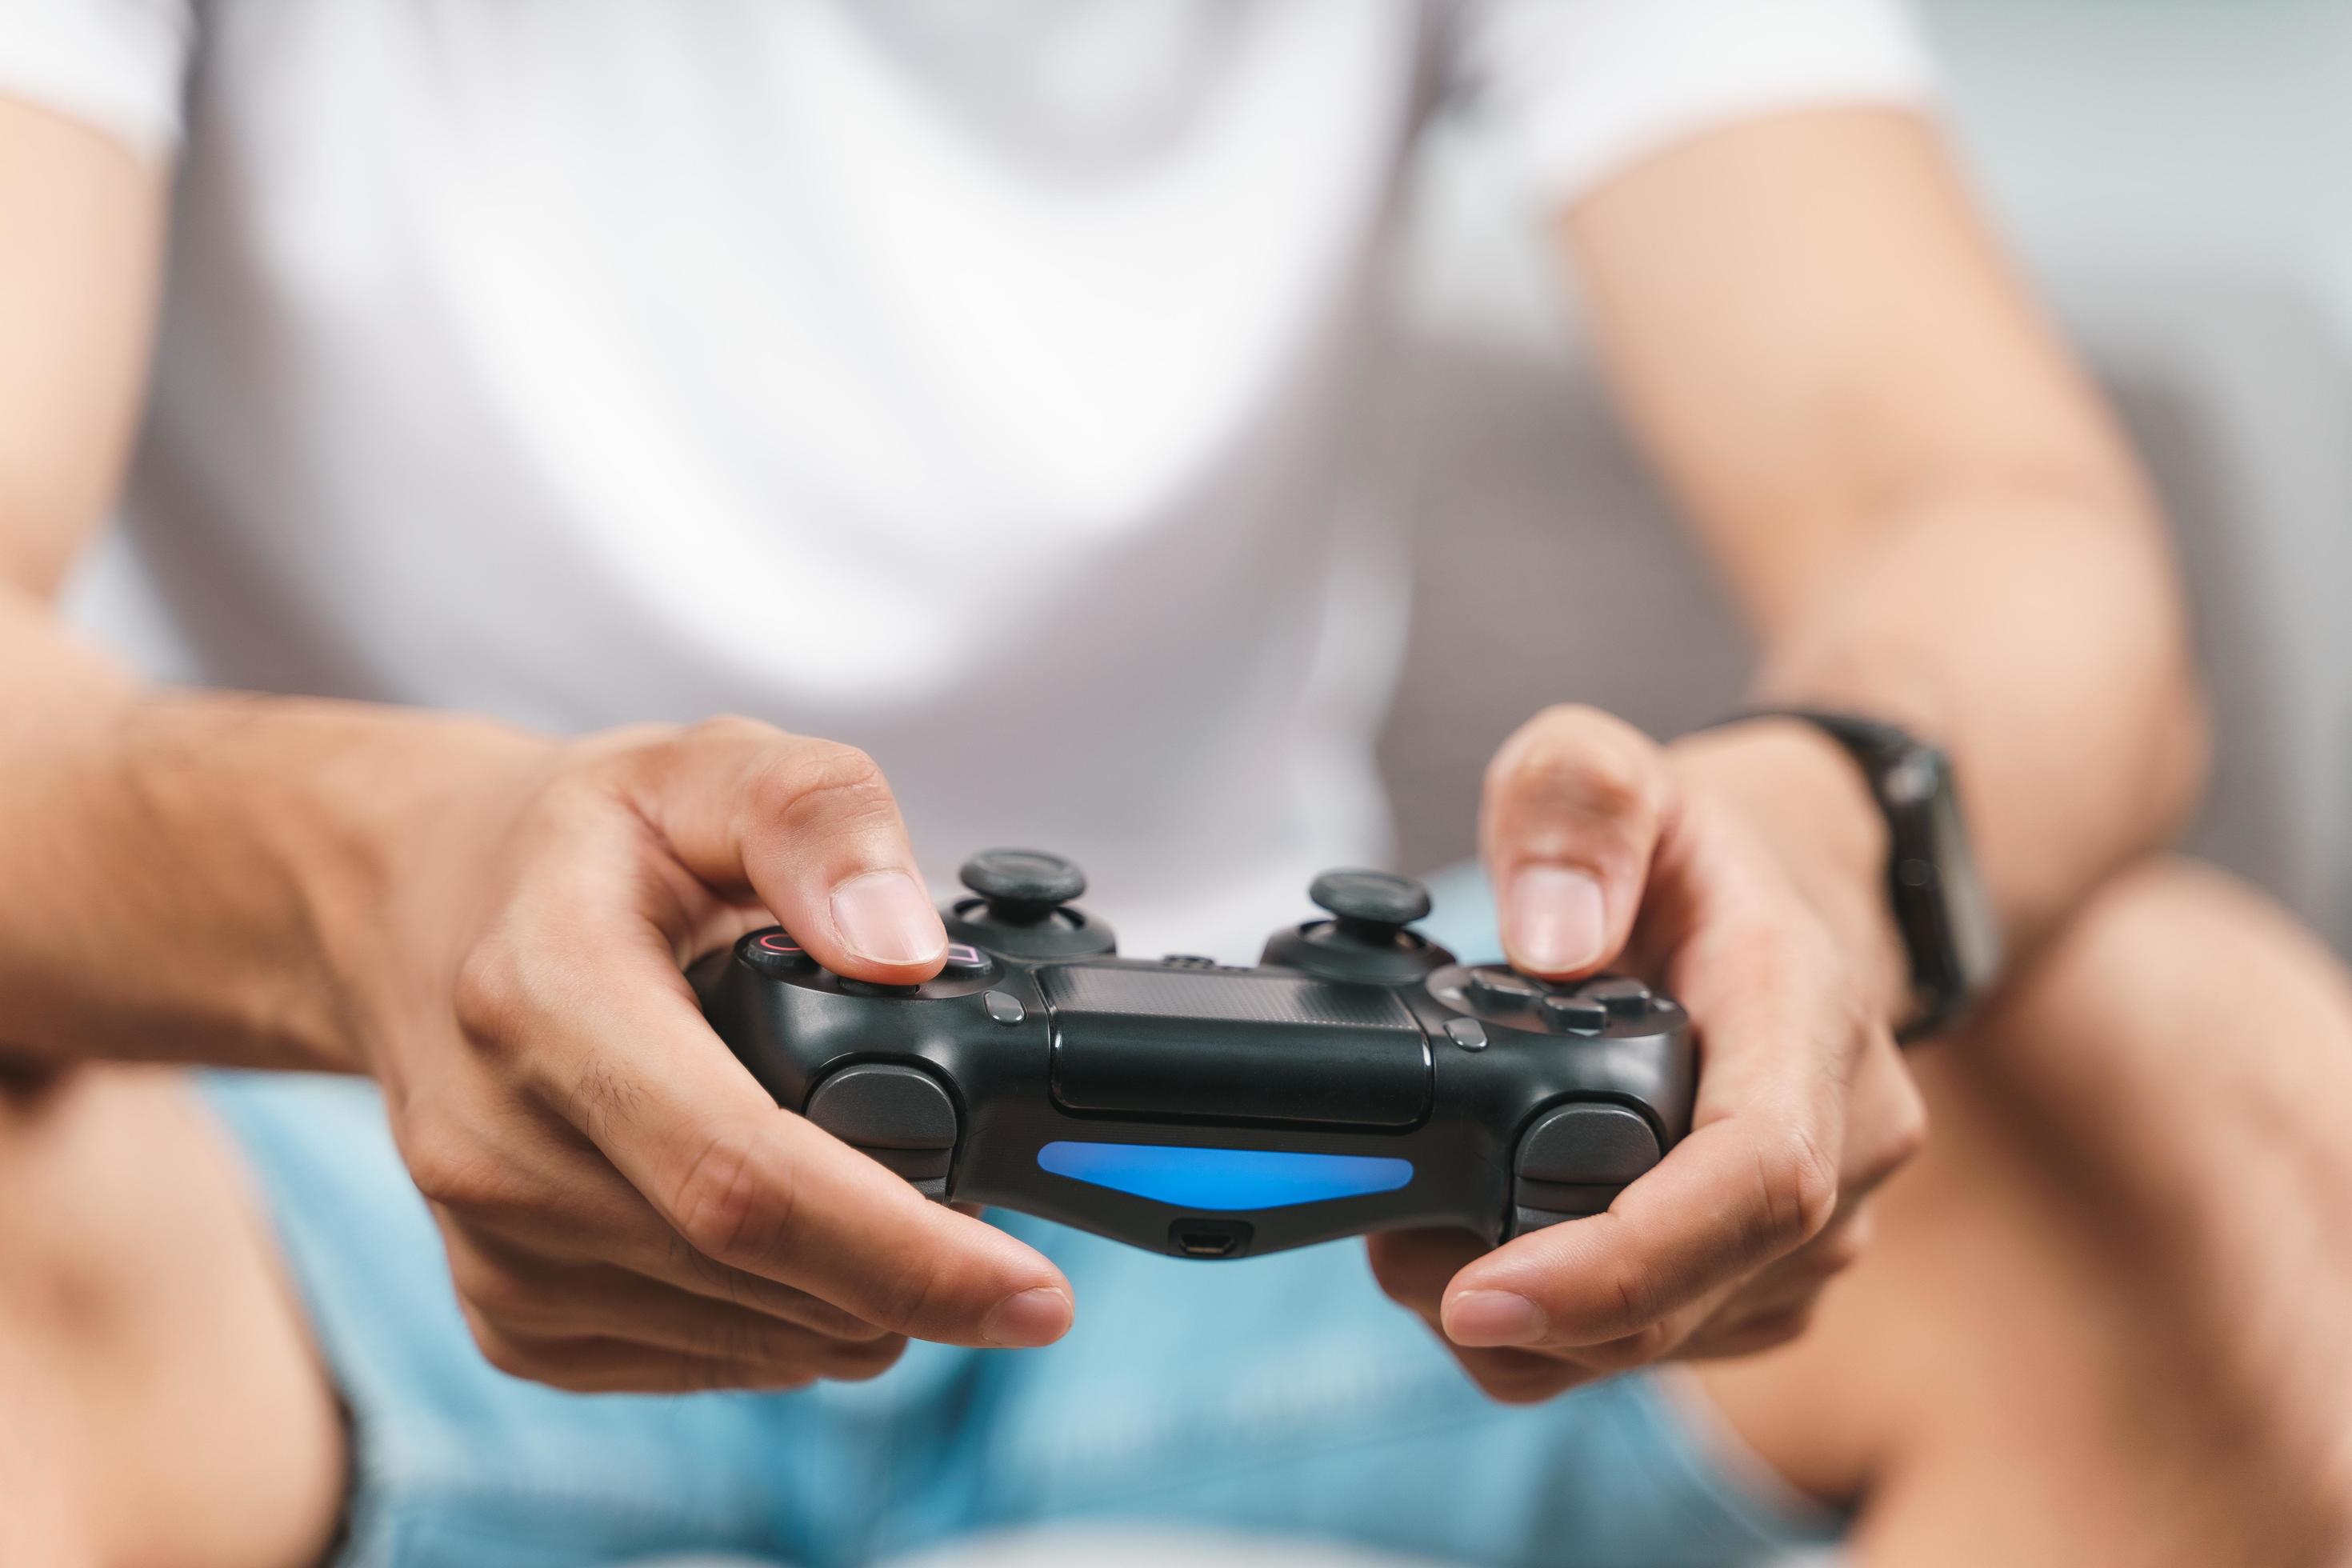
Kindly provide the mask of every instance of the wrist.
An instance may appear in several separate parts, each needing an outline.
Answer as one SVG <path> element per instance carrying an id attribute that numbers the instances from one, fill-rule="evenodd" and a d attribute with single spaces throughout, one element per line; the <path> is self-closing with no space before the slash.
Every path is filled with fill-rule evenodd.
<path id="1" fill-rule="evenodd" d="M 1901 1024 L 1913 1008 L 1909 955 L 1895 921 L 1888 891 L 1889 841 L 1885 816 L 1854 759 L 1832 738 L 1803 721 L 1778 717 L 1748 720 L 1687 735 L 1667 748 L 1677 773 L 1688 785 L 1721 803 L 1772 849 L 1796 889 L 1833 933 L 1865 986 L 1874 1012 L 1892 1027 Z"/>
<path id="2" fill-rule="evenodd" d="M 418 1005 L 442 1009 L 454 979 L 455 952 L 508 826 L 551 767 L 560 743 L 480 720 L 347 704 L 308 704 L 295 716 L 310 765 L 294 785 L 276 847 L 301 893 L 306 929 L 315 941 L 318 978 L 333 1005 L 332 1048 L 338 1068 L 374 1075 L 383 1040 L 410 1026 L 407 1017 Z"/>
<path id="3" fill-rule="evenodd" d="M 500 783 L 545 752 L 547 743 L 481 722 L 362 705 L 207 693 L 143 695 L 125 711 L 118 767 L 154 852 L 174 867 L 163 898 L 165 918 L 203 930 L 178 977 L 177 1000 L 218 1039 L 199 1045 L 204 1058 L 247 1065 L 366 1072 L 381 992 L 394 983 L 395 931 L 412 900 L 412 880 L 452 861 L 440 847 L 467 831 Z"/>

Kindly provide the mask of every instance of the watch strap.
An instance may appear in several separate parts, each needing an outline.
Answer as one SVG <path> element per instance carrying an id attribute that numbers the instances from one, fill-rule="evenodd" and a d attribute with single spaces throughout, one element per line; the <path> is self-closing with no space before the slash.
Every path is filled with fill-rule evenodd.
<path id="1" fill-rule="evenodd" d="M 1885 885 L 1892 917 L 1906 952 L 1914 1010 L 1896 1028 L 1897 1039 L 1908 1043 L 1932 1036 L 1952 1022 L 1974 1000 L 1972 992 L 1953 962 L 1949 946 L 1950 913 L 1931 847 L 1913 841 L 1912 820 L 1889 794 L 1896 772 L 1930 747 L 1899 726 L 1861 715 L 1839 710 L 1790 707 L 1745 710 L 1712 727 L 1763 719 L 1786 719 L 1810 724 L 1838 742 L 1853 758 L 1886 825 L 1888 837 Z"/>

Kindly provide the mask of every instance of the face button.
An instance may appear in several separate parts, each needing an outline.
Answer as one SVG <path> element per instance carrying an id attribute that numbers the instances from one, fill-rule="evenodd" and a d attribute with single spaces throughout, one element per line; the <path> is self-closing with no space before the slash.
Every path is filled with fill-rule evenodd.
<path id="1" fill-rule="evenodd" d="M 738 955 L 757 971 L 772 978 L 802 977 L 817 972 L 819 965 L 781 928 L 773 928 L 746 937 L 738 944 Z"/>
<path id="2" fill-rule="evenodd" d="M 1448 1022 L 1445 1031 L 1449 1038 L 1458 1047 L 1467 1051 L 1476 1052 L 1486 1047 L 1488 1040 L 1483 1026 L 1475 1018 L 1456 1018 Z"/>
<path id="3" fill-rule="evenodd" d="M 1598 1034 L 1606 1027 L 1610 1012 L 1600 1000 L 1574 995 L 1551 995 L 1544 998 L 1540 1009 L 1542 1015 L 1553 1026 L 1581 1034 Z"/>
<path id="4" fill-rule="evenodd" d="M 989 958 L 972 944 L 952 942 L 948 945 L 946 959 L 941 972 L 944 976 L 972 977 L 988 973 L 993 967 Z"/>
<path id="5" fill-rule="evenodd" d="M 1025 1019 L 1025 1008 L 1018 998 L 1002 991 L 990 991 L 984 994 L 983 1002 L 989 1016 L 999 1025 L 1009 1026 L 1019 1025 Z"/>
<path id="6" fill-rule="evenodd" d="M 863 981 L 847 977 L 839 977 L 836 983 L 845 994 L 858 996 L 898 998 L 908 998 L 920 995 L 921 987 L 918 984 L 906 985 Z"/>
<path id="7" fill-rule="evenodd" d="M 1597 980 L 1581 988 L 1583 994 L 1600 1002 L 1612 1017 L 1633 1018 L 1643 1016 L 1652 1005 L 1653 995 L 1648 987 L 1640 981 L 1629 977 L 1612 976 Z"/>
<path id="8" fill-rule="evenodd" d="M 1541 994 L 1535 984 L 1507 970 L 1487 968 L 1473 971 L 1464 989 L 1475 1005 L 1489 1009 L 1507 1010 L 1534 1003 Z"/>

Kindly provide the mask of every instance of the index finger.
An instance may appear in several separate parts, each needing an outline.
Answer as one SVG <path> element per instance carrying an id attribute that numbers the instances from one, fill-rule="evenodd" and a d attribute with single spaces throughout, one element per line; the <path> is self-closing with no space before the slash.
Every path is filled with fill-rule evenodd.
<path id="1" fill-rule="evenodd" d="M 1836 1197 L 1835 1169 L 1801 1131 L 1756 1115 L 1734 1115 L 1694 1131 L 1656 1167 L 1623 1190 L 1609 1211 L 1521 1237 L 1465 1268 L 1448 1286 L 1441 1313 L 1448 1338 L 1465 1346 L 1508 1344 L 1562 1349 L 1590 1346 L 1634 1335 L 1792 1250 L 1825 1225 Z"/>
<path id="2" fill-rule="evenodd" d="M 1691 998 L 1695 1015 L 1707 1007 L 1700 1103 L 1693 1130 L 1654 1167 L 1622 1191 L 1606 1213 L 1563 1223 L 1517 1239 L 1464 1268 L 1448 1288 L 1442 1312 L 1448 1336 L 1465 1345 L 1588 1346 L 1637 1333 L 1798 1247 L 1826 1226 L 1838 1202 L 1845 1107 L 1837 1065 L 1851 1057 L 1839 1042 L 1816 1037 L 1844 1026 L 1801 974 L 1784 973 L 1718 988 L 1716 995 Z M 1759 935 L 1747 951 L 1752 961 L 1779 945 Z"/>
<path id="3" fill-rule="evenodd" d="M 709 1028 L 663 942 L 652 932 L 597 963 L 593 989 L 571 1012 L 589 1035 L 571 1079 L 541 1089 L 691 1246 L 719 1263 L 794 1287 L 882 1329 L 919 1338 L 967 1345 L 1042 1345 L 1062 1336 L 1073 1317 L 1069 1285 L 1044 1257 L 995 1227 L 928 1201 L 897 1176 L 794 1113 L 780 1109 Z"/>

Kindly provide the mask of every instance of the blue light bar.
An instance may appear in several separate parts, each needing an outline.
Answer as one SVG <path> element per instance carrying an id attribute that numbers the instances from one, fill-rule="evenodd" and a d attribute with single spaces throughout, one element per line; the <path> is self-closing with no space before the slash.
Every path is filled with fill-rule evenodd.
<path id="1" fill-rule="evenodd" d="M 1197 1212 L 1244 1212 L 1389 1192 L 1403 1187 L 1413 1178 L 1412 1163 L 1402 1158 L 1270 1151 L 1061 1141 L 1045 1144 L 1037 1154 L 1038 1165 L 1049 1173 Z"/>

